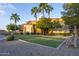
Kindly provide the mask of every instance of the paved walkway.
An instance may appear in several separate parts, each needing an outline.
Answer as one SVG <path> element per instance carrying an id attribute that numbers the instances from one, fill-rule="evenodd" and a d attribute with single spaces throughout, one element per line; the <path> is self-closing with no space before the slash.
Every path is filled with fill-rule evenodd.
<path id="1" fill-rule="evenodd" d="M 13 41 L 7 41 L 9 42 L 3 41 L 5 42 L 0 43 L 0 55 L 3 56 L 79 56 L 79 49 L 69 48 L 68 48 L 65 46 L 64 46 L 60 49 L 58 49 L 51 47 L 41 45 L 27 42 L 24 42 L 17 40 Z"/>
<path id="2" fill-rule="evenodd" d="M 35 55 L 35 56 L 39 55 L 37 56 L 42 55 L 40 56 L 45 55 L 54 55 L 55 53 L 54 49 L 55 50 L 54 48 L 53 48 L 40 45 L 36 44 L 32 44 L 27 42 L 26 43 L 21 41 L 16 40 L 18 41 L 6 42 L 0 44 L 0 45 L 0 55 L 28 55 L 26 56 L 30 55 L 29 56 Z M 1 54 L 1 53 L 5 53 L 3 54 Z M 52 52 L 51 53 L 51 51 L 52 51 Z"/>
<path id="3" fill-rule="evenodd" d="M 58 49 L 58 50 L 52 47 L 49 47 L 37 44 L 33 44 L 28 42 L 24 43 L 26 42 L 18 41 L 19 40 L 15 41 L 7 42 L 0 43 L 0 55 L 4 55 L 17 56 L 76 56 L 74 55 L 79 56 L 79 49 L 75 49 L 67 48 L 66 49 L 64 48 Z"/>
<path id="4" fill-rule="evenodd" d="M 0 35 L 0 40 L 3 40 L 4 39 L 4 35 Z"/>

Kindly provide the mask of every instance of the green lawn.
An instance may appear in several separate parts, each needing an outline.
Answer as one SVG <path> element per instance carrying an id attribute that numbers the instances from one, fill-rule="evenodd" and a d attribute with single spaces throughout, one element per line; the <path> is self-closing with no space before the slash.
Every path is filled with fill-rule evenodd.
<path id="1" fill-rule="evenodd" d="M 64 39 L 65 38 L 59 37 L 48 36 L 40 35 L 16 35 L 17 40 L 18 39 L 21 39 L 26 41 L 39 44 L 48 46 L 55 47 L 59 46 Z"/>

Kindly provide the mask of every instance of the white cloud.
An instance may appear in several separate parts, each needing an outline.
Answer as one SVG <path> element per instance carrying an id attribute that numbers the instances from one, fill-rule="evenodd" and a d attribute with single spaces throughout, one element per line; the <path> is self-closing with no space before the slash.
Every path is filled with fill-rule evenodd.
<path id="1" fill-rule="evenodd" d="M 11 9 L 18 9 L 16 7 L 11 4 L 3 3 L 0 4 L 0 9 L 10 8 Z"/>
<path id="2" fill-rule="evenodd" d="M 0 10 L 0 16 L 5 14 L 5 11 L 4 10 Z"/>
<path id="3" fill-rule="evenodd" d="M 0 3 L 0 15 L 3 15 L 5 13 L 6 9 L 11 9 L 15 11 L 17 10 L 17 8 L 11 4 L 4 3 Z"/>
<path id="4" fill-rule="evenodd" d="M 0 13 L 3 14 L 5 13 L 4 10 L 0 10 Z"/>
<path id="5" fill-rule="evenodd" d="M 17 8 L 11 4 L 7 4 L 7 8 L 8 7 L 12 9 L 15 9 L 16 11 Z"/>

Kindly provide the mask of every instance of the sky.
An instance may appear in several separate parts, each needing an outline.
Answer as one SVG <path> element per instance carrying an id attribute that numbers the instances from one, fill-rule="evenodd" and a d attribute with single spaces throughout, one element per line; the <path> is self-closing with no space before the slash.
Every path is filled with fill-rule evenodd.
<path id="1" fill-rule="evenodd" d="M 40 4 L 36 3 L 8 3 L 10 4 L 4 3 L 0 3 L 0 29 L 5 30 L 6 30 L 6 25 L 14 22 L 11 20 L 10 19 L 11 14 L 13 13 L 17 13 L 20 17 L 21 20 L 16 24 L 21 24 L 26 23 L 26 22 L 31 20 L 35 20 L 34 16 L 32 14 L 31 16 L 31 11 L 32 7 L 38 6 Z M 63 11 L 63 4 L 61 3 L 51 3 L 50 6 L 51 4 L 54 9 L 51 14 L 51 18 L 59 18 L 63 15 L 61 15 L 61 11 Z M 38 18 L 39 18 L 43 15 L 40 14 L 38 14 Z M 46 16 L 48 15 L 46 14 L 45 14 Z"/>

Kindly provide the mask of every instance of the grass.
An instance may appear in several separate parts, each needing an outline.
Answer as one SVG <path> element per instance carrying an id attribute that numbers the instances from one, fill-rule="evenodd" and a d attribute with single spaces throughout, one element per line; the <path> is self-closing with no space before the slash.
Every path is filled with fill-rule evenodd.
<path id="1" fill-rule="evenodd" d="M 18 39 L 21 39 L 26 41 L 39 44 L 48 46 L 55 47 L 55 48 L 59 46 L 64 39 L 65 38 L 59 37 L 54 37 L 50 36 L 38 35 L 16 35 L 17 40 Z"/>

